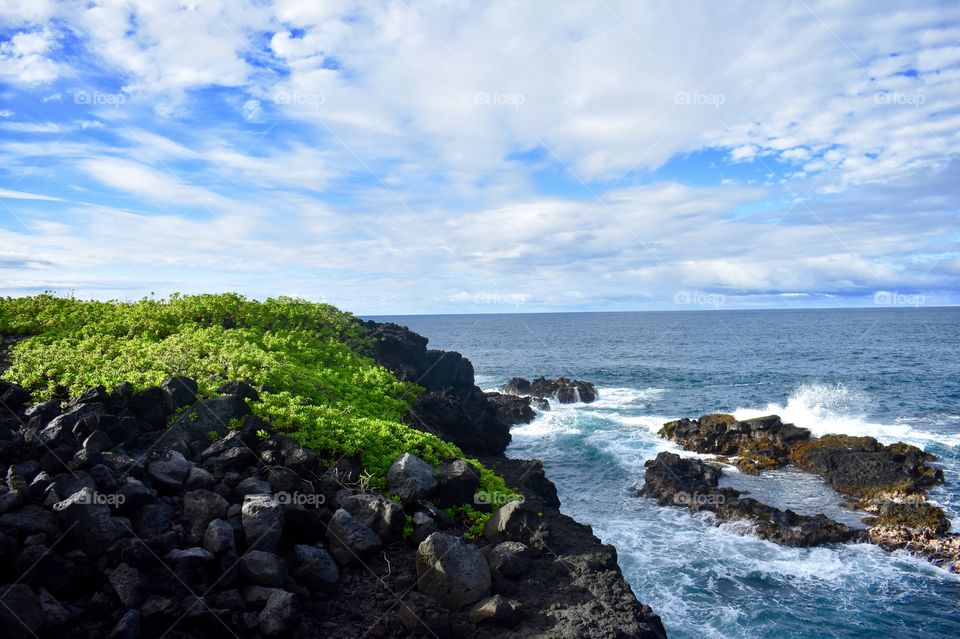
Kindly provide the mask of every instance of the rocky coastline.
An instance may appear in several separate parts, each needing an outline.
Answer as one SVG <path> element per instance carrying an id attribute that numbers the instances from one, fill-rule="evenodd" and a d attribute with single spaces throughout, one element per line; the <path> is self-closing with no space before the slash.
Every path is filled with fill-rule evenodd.
<path id="1" fill-rule="evenodd" d="M 450 459 L 437 470 L 409 453 L 394 459 L 383 489 L 372 489 L 357 459 L 323 460 L 250 412 L 259 391 L 240 381 L 224 384 L 215 396 L 198 397 L 194 380 L 173 376 L 157 388 L 92 388 L 78 397 L 37 403 L 19 386 L 0 381 L 0 465 L 5 471 L 0 498 L 0 623 L 9 637 L 110 637 L 114 639 L 201 637 L 556 637 L 665 638 L 661 620 L 635 597 L 618 568 L 616 550 L 597 539 L 589 528 L 560 513 L 556 490 L 538 461 L 506 459 L 511 425 L 532 419 L 531 397 L 488 396 L 474 384 L 472 364 L 458 353 L 427 349 L 427 339 L 396 325 L 367 322 L 364 327 L 376 338 L 373 357 L 397 376 L 424 388 L 407 417 L 409 424 L 454 443 L 502 476 L 515 495 L 479 494 L 477 473 L 463 460 Z M 493 515 L 480 533 L 463 529 L 442 508 L 465 503 Z"/>
<path id="2" fill-rule="evenodd" d="M 655 498 L 661 503 L 688 507 L 691 512 L 710 510 L 720 521 L 743 520 L 754 523 L 757 536 L 782 544 L 804 546 L 853 541 L 868 541 L 890 551 L 902 549 L 923 557 L 951 572 L 960 572 L 960 535 L 950 532 L 950 522 L 941 508 L 926 499 L 927 490 L 944 482 L 943 471 L 932 464 L 936 457 L 904 442 L 885 445 L 873 438 L 830 434 L 814 439 L 808 429 L 785 423 L 776 414 L 742 421 L 728 414 L 708 414 L 693 420 L 686 418 L 665 423 L 659 434 L 689 451 L 715 456 L 706 461 L 664 452 L 648 462 L 644 484 L 637 494 Z M 723 472 L 721 464 L 730 464 L 747 473 L 762 475 L 765 470 L 791 465 L 822 478 L 846 500 L 845 505 L 870 514 L 864 520 L 867 530 L 854 530 L 821 514 L 813 517 L 769 507 L 730 488 L 718 488 L 718 481 Z"/>

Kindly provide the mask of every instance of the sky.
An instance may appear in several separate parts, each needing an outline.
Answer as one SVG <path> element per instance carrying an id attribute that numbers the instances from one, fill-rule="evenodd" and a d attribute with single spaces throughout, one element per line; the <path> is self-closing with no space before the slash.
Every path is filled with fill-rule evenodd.
<path id="1" fill-rule="evenodd" d="M 237 291 L 256 298 L 287 295 L 332 303 L 359 314 L 657 310 L 956 305 L 960 298 L 960 3 L 856 1 L 695 2 L 614 0 L 473 2 L 249 0 L 0 0 L 0 296 L 49 291 L 86 298 L 133 299 L 152 294 Z"/>

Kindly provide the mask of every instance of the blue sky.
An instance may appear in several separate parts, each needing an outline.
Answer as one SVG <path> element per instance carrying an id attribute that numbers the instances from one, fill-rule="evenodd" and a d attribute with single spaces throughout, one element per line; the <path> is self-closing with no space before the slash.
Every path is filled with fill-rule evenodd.
<path id="1" fill-rule="evenodd" d="M 20 295 L 50 290 L 96 298 L 135 298 L 152 293 L 236 290 L 257 297 L 285 294 L 328 301 L 358 313 L 503 312 L 958 304 L 960 295 L 960 6 L 955 2 L 845 2 L 695 3 L 614 1 L 566 3 L 219 1 L 0 1 L 0 295 Z"/>

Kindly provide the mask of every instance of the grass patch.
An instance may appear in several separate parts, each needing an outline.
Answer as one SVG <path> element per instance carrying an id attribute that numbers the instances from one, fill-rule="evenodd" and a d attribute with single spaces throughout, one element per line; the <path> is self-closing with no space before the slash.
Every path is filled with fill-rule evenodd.
<path id="1" fill-rule="evenodd" d="M 30 335 L 10 348 L 7 357 L 11 366 L 1 376 L 28 389 L 36 400 L 73 396 L 98 385 L 110 389 L 127 380 L 138 390 L 160 384 L 167 376 L 184 375 L 197 380 L 201 396 L 210 396 L 225 381 L 242 380 L 263 388 L 260 402 L 250 402 L 253 412 L 329 460 L 345 455 L 359 458 L 375 487 L 384 488 L 387 469 L 399 454 L 410 451 L 435 466 L 464 456 L 457 446 L 401 423 L 420 389 L 397 378 L 369 357 L 373 342 L 352 315 L 330 305 L 283 297 L 260 302 L 235 294 L 153 297 L 134 302 L 85 301 L 46 294 L 32 297 L 0 299 L 0 335 Z M 481 491 L 510 494 L 502 479 L 474 460 L 468 460 L 481 476 Z M 471 513 L 470 526 L 477 524 Z"/>

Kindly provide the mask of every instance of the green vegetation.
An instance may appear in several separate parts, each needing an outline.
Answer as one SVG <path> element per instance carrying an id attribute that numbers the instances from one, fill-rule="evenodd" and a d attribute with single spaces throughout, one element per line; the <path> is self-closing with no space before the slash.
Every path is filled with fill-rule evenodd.
<path id="1" fill-rule="evenodd" d="M 358 457 L 364 469 L 372 474 L 370 485 L 383 488 L 388 467 L 401 452 L 411 452 L 435 465 L 465 456 L 456 446 L 401 423 L 419 389 L 398 379 L 367 356 L 373 343 L 353 317 L 329 305 L 288 298 L 254 301 L 235 294 L 176 296 L 165 299 L 145 298 L 135 303 L 83 301 L 44 294 L 30 298 L 0 298 L 0 335 L 31 335 L 13 346 L 8 354 L 11 366 L 2 376 L 27 388 L 38 399 L 73 396 L 100 384 L 109 389 L 127 380 L 137 389 L 158 385 L 169 375 L 184 375 L 197 380 L 201 396 L 210 396 L 224 381 L 243 380 L 263 389 L 260 402 L 251 402 L 251 409 L 278 429 L 331 460 L 342 455 Z M 493 493 L 508 492 L 502 479 L 471 459 L 481 476 L 481 489 Z M 464 510 L 465 524 L 474 528 L 482 517 Z"/>

